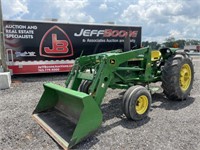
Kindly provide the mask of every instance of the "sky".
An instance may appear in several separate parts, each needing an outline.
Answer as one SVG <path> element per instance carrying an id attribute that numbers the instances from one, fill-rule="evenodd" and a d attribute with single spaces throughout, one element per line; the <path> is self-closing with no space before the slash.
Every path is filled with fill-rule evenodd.
<path id="1" fill-rule="evenodd" d="M 64 22 L 68 23 L 72 22 L 85 23 L 98 23 L 113 22 L 116 24 L 123 25 L 142 26 L 142 41 L 154 41 L 163 42 L 167 38 L 171 37 L 175 37 L 175 39 L 196 39 L 200 40 L 200 0 L 2 0 L 3 18 L 5 20 L 37 20 L 41 21 L 47 19 L 56 18 L 60 22 Z"/>

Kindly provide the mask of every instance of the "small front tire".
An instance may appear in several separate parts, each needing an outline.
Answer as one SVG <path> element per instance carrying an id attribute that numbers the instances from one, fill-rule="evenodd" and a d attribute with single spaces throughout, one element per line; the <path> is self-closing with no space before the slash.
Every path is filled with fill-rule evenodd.
<path id="1" fill-rule="evenodd" d="M 148 115 L 151 105 L 152 99 L 150 93 L 145 87 L 141 86 L 132 86 L 126 91 L 123 98 L 122 107 L 123 112 L 128 119 L 137 120 L 135 121 L 144 119 Z"/>
<path id="2" fill-rule="evenodd" d="M 85 80 L 80 84 L 79 91 L 82 92 L 89 94 L 89 87 L 91 86 L 92 82 L 87 80 Z"/>

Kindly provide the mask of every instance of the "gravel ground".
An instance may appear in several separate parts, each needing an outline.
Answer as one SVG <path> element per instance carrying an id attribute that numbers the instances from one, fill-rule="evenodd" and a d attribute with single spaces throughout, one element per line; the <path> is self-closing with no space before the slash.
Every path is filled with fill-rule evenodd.
<path id="1" fill-rule="evenodd" d="M 122 113 L 121 108 L 121 102 L 124 91 L 122 90 L 113 90 L 109 89 L 102 105 L 102 109 L 104 117 L 101 128 L 93 135 L 73 148 L 79 149 L 123 149 L 156 150 L 162 149 L 169 150 L 200 150 L 200 95 L 199 91 L 200 79 L 200 59 L 194 59 L 195 69 L 195 78 L 194 87 L 191 93 L 191 97 L 186 101 L 179 102 L 167 100 L 162 93 L 154 94 L 153 99 L 152 107 L 148 117 L 141 121 L 136 122 L 132 121 L 128 121 Z M 61 148 L 50 138 L 42 128 L 32 120 L 31 115 L 39 100 L 43 92 L 42 84 L 45 82 L 52 82 L 63 86 L 66 76 L 65 74 L 58 74 L 50 75 L 36 75 L 18 76 L 13 78 L 16 82 L 12 84 L 12 88 L 0 91 L 0 149 L 38 149 L 36 150 L 45 149 L 52 149 L 56 150 Z"/>

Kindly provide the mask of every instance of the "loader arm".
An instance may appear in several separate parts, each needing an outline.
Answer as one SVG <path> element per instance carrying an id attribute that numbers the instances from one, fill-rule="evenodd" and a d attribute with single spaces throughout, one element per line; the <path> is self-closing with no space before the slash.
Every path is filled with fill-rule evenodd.
<path id="1" fill-rule="evenodd" d="M 149 81 L 152 70 L 151 65 L 151 57 L 149 48 L 141 48 L 143 49 L 139 49 L 126 52 L 119 52 L 103 53 L 94 55 L 86 56 L 81 57 L 76 60 L 74 66 L 65 83 L 67 88 L 70 88 L 77 91 L 82 80 L 88 80 L 92 81 L 92 83 L 89 89 L 89 95 L 91 95 L 97 103 L 100 106 L 104 97 L 108 87 L 110 86 L 112 81 L 116 78 L 117 71 L 125 69 L 128 70 L 132 70 L 137 71 L 144 70 L 145 74 L 143 76 L 142 80 L 147 81 Z M 127 67 L 120 67 L 120 65 L 132 59 L 143 59 L 142 63 L 141 64 L 141 68 Z M 136 79 L 137 78 L 133 78 L 132 80 Z"/>

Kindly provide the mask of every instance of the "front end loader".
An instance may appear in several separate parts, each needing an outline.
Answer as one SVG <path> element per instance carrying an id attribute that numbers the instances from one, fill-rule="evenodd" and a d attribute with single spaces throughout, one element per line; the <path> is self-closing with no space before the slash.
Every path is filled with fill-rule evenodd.
<path id="1" fill-rule="evenodd" d="M 192 87 L 194 74 L 193 65 L 187 54 L 177 51 L 177 49 L 164 48 L 159 50 L 152 50 L 148 47 L 124 52 L 121 50 L 115 50 L 108 52 L 85 56 L 77 58 L 72 69 L 67 78 L 66 83 L 66 88 L 52 83 L 48 83 L 44 84 L 44 92 L 38 104 L 33 113 L 33 117 L 42 128 L 56 141 L 65 149 L 72 147 L 96 131 L 101 125 L 103 116 L 101 110 L 101 104 L 108 88 L 117 89 L 115 88 L 127 89 L 122 100 L 122 110 L 127 118 L 135 121 L 143 119 L 147 116 L 150 109 L 152 99 L 151 96 L 151 88 L 149 87 L 149 83 L 161 81 L 162 83 L 163 91 L 168 98 L 172 100 L 182 100 L 187 99 Z"/>

